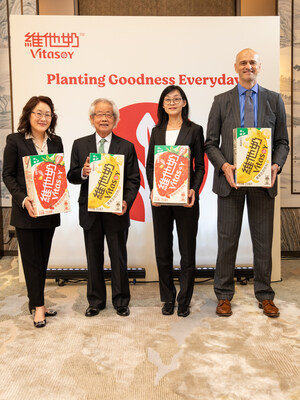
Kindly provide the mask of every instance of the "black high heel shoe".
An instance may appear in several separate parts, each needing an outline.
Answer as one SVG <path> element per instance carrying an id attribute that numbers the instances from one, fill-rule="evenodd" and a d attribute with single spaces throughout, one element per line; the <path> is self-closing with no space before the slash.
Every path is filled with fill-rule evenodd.
<path id="1" fill-rule="evenodd" d="M 45 317 L 52 317 L 57 315 L 57 312 L 53 310 L 49 310 L 45 312 Z"/>
<path id="2" fill-rule="evenodd" d="M 57 315 L 57 312 L 53 310 L 49 310 L 45 312 L 45 317 L 52 317 Z M 35 311 L 35 307 L 34 307 L 29 304 L 28 305 L 30 314 L 31 314 Z"/>
<path id="3" fill-rule="evenodd" d="M 43 319 L 45 320 L 39 321 L 33 321 L 34 325 L 34 327 L 38 328 L 42 328 L 46 326 L 46 318 Z M 33 312 L 35 318 L 35 308 L 33 309 L 34 308 L 30 308 L 31 313 Z"/>
<path id="4" fill-rule="evenodd" d="M 38 322 L 32 321 L 34 322 L 34 326 L 37 328 L 41 328 L 46 326 L 46 319 L 42 321 L 36 321 Z"/>

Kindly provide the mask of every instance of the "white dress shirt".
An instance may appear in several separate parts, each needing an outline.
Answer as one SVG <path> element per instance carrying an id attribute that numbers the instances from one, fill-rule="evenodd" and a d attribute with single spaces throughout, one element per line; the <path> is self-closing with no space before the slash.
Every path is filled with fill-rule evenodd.
<path id="1" fill-rule="evenodd" d="M 166 133 L 166 145 L 169 146 L 175 145 L 178 135 L 180 130 L 179 129 L 177 130 L 167 130 Z"/>

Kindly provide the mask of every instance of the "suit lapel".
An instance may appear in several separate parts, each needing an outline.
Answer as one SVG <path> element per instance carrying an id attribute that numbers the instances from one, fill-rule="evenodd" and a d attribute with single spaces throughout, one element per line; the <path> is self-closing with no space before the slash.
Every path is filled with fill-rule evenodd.
<path id="1" fill-rule="evenodd" d="M 50 139 L 47 140 L 48 153 L 51 154 L 56 153 L 57 151 L 54 141 Z"/>
<path id="2" fill-rule="evenodd" d="M 89 153 L 97 153 L 98 150 L 96 144 L 96 137 L 97 133 L 96 132 L 92 135 L 88 136 L 87 141 L 88 154 Z"/>
<path id="3" fill-rule="evenodd" d="M 113 133 L 112 132 L 112 137 L 108 152 L 108 153 L 113 154 L 119 154 L 120 152 L 120 141 L 118 137 Z"/>
<path id="4" fill-rule="evenodd" d="M 189 132 L 190 127 L 189 127 L 184 123 L 183 123 L 180 130 L 175 144 L 177 145 L 181 145 L 185 143 L 185 139 Z"/>
<path id="5" fill-rule="evenodd" d="M 265 89 L 260 86 L 258 86 L 258 106 L 257 125 L 259 128 L 264 126 L 264 117 L 266 114 L 265 109 L 267 102 L 267 94 L 265 90 Z"/>
<path id="6" fill-rule="evenodd" d="M 230 96 L 230 100 L 232 104 L 233 115 L 234 121 L 234 125 L 235 127 L 239 127 L 241 126 L 240 115 L 240 107 L 239 100 L 238 87 L 236 86 L 233 90 L 229 92 Z"/>
<path id="7" fill-rule="evenodd" d="M 29 155 L 36 155 L 38 154 L 35 147 L 33 142 L 32 139 L 25 139 L 25 135 L 24 134 L 23 140 L 26 147 L 27 149 L 28 147 Z"/>
<path id="8" fill-rule="evenodd" d="M 157 129 L 157 135 L 156 144 L 159 145 L 166 145 L 166 129 L 167 125 L 165 125 Z"/>
<path id="9" fill-rule="evenodd" d="M 53 143 L 53 140 L 49 139 L 47 139 L 48 154 L 52 154 L 56 152 L 54 147 L 55 147 Z"/>

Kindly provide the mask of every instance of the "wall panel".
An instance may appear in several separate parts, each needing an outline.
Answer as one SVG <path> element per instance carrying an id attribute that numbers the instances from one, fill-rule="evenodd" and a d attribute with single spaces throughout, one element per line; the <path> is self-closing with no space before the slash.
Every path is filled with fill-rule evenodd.
<path id="1" fill-rule="evenodd" d="M 10 207 L 11 201 L 9 193 L 2 181 L 2 157 L 6 136 L 14 130 L 13 122 L 12 107 L 11 108 L 12 100 L 11 86 L 12 84 L 10 70 L 10 43 L 9 38 L 10 28 L 8 15 L 31 14 L 35 14 L 37 9 L 37 4 L 36 0 L 0 0 L 0 57 L 1 61 L 0 68 L 0 113 L 1 117 L 0 122 L 0 183 L 0 255 L 7 254 L 16 254 L 17 243 L 15 238 L 9 241 L 9 224 L 11 208 Z"/>
<path id="2" fill-rule="evenodd" d="M 109 15 L 132 16 L 231 16 L 236 15 L 236 0 L 188 0 L 184 1 L 180 0 L 175 0 L 171 2 L 168 0 L 150 0 L 146 1 L 142 0 L 79 0 L 79 15 Z"/>

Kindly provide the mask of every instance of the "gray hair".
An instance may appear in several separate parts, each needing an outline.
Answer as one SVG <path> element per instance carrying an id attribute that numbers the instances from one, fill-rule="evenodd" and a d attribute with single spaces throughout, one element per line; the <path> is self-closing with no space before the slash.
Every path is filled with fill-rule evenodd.
<path id="1" fill-rule="evenodd" d="M 89 111 L 89 117 L 92 117 L 94 114 L 96 105 L 101 102 L 110 104 L 112 106 L 113 110 L 113 114 L 115 121 L 113 128 L 115 128 L 117 125 L 120 119 L 120 115 L 119 110 L 115 103 L 111 100 L 104 98 L 99 98 L 95 100 L 94 100 L 90 106 Z"/>

